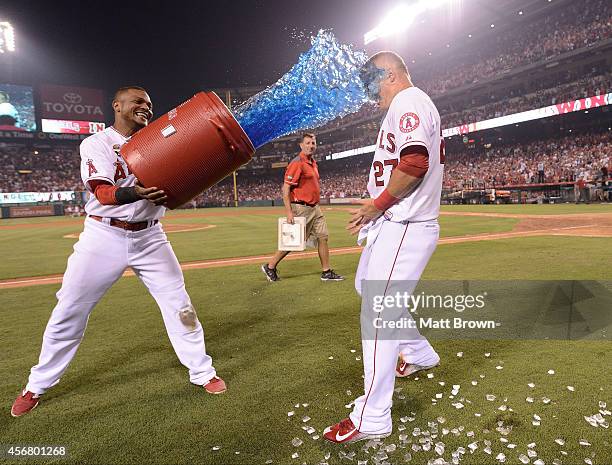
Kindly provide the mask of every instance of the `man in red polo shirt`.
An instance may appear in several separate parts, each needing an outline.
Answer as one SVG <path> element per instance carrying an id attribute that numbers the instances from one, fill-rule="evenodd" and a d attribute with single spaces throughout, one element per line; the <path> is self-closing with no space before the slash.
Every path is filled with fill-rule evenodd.
<path id="1" fill-rule="evenodd" d="M 321 281 L 340 281 L 344 279 L 330 268 L 329 261 L 328 231 L 326 221 L 319 206 L 320 196 L 319 174 L 316 161 L 313 157 L 316 147 L 316 136 L 311 133 L 304 133 L 300 144 L 301 152 L 289 164 L 286 170 L 282 192 L 288 222 L 293 224 L 295 216 L 306 218 L 306 239 L 313 235 L 318 241 L 318 252 L 322 268 Z M 276 265 L 290 252 L 285 251 L 277 251 L 270 261 L 260 267 L 269 281 L 279 281 Z"/>

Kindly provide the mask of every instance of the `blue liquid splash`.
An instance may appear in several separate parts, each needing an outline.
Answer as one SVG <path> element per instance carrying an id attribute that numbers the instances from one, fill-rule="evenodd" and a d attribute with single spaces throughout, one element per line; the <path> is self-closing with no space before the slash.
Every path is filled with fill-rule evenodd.
<path id="1" fill-rule="evenodd" d="M 360 70 L 367 60 L 367 56 L 364 51 L 353 50 L 351 46 L 339 43 L 330 31 L 321 30 L 311 41 L 312 47 L 300 56 L 297 64 L 274 84 L 237 107 L 234 112 L 236 118 L 257 149 L 275 138 L 301 130 L 316 128 L 338 118 L 356 112 L 368 100 L 359 75 Z"/>

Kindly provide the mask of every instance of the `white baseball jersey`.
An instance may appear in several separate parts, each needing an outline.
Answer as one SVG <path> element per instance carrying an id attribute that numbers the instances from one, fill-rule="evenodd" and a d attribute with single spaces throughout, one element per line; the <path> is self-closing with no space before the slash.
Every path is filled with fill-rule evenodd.
<path id="1" fill-rule="evenodd" d="M 85 212 L 89 215 L 118 219 L 123 221 L 136 222 L 158 219 L 164 215 L 166 207 L 156 206 L 146 200 L 142 200 L 124 205 L 102 205 L 91 191 L 88 182 L 94 180 L 103 180 L 119 187 L 130 187 L 136 184 L 137 179 L 129 170 L 127 165 L 120 155 L 120 147 L 130 139 L 117 132 L 112 126 L 100 132 L 90 136 L 83 141 L 80 146 L 81 166 L 81 177 L 90 195 L 85 207 Z"/>
<path id="2" fill-rule="evenodd" d="M 395 96 L 381 125 L 368 182 L 368 192 L 372 198 L 377 198 L 388 185 L 392 169 L 398 165 L 401 152 L 408 146 L 424 147 L 429 155 L 429 168 L 422 181 L 412 193 L 385 212 L 385 218 L 395 222 L 412 221 L 425 221 L 437 218 L 439 213 L 443 175 L 444 155 L 444 143 L 441 133 L 440 117 L 437 108 L 426 93 L 414 86 L 402 91 Z"/>

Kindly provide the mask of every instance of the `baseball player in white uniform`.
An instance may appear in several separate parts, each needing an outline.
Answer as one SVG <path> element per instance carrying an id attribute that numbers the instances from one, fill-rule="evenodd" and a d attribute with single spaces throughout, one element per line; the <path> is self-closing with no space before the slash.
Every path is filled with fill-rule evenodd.
<path id="1" fill-rule="evenodd" d="M 356 275 L 356 288 L 360 296 L 367 283 L 383 282 L 384 295 L 390 295 L 392 288 L 412 292 L 436 247 L 439 236 L 438 218 L 443 174 L 444 150 L 439 113 L 430 98 L 421 90 L 413 86 L 406 66 L 401 57 L 392 52 L 379 52 L 370 58 L 364 67 L 361 76 L 368 94 L 387 112 L 380 129 L 367 188 L 371 198 L 363 201 L 360 209 L 354 210 L 348 228 L 354 234 L 359 233 L 359 241 L 368 240 L 362 253 Z M 362 341 L 364 372 L 364 395 L 357 398 L 350 416 L 325 430 L 324 438 L 336 443 L 346 443 L 388 436 L 392 432 L 391 409 L 395 378 L 439 365 L 440 358 L 426 339 L 413 329 L 397 338 L 389 337 L 380 329 L 372 329 L 372 337 L 365 337 L 362 325 Z"/>
<path id="2" fill-rule="evenodd" d="M 58 300 L 45 330 L 39 362 L 31 370 L 27 385 L 12 405 L 11 414 L 15 417 L 22 416 L 37 406 L 41 395 L 58 382 L 76 353 L 84 334 L 90 313 L 109 288 L 121 277 L 126 268 L 131 268 L 148 289 L 160 308 L 170 341 L 181 363 L 188 368 L 191 383 L 201 386 L 209 393 L 218 394 L 227 390 L 224 381 L 217 376 L 210 356 L 206 354 L 203 330 L 185 288 L 182 270 L 159 221 L 165 211 L 166 194 L 156 187 L 141 187 L 121 156 L 119 150 L 135 132 L 146 126 L 152 117 L 152 103 L 146 91 L 139 87 L 126 87 L 118 90 L 113 101 L 115 121 L 112 126 L 85 139 L 80 146 L 82 180 L 91 195 L 85 207 L 87 215 L 83 231 L 69 259 L 61 288 L 57 294 Z"/>

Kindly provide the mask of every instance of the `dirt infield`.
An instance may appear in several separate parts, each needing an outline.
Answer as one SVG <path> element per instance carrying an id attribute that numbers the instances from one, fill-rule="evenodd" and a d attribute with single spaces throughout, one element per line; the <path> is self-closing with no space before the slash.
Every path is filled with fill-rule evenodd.
<path id="1" fill-rule="evenodd" d="M 520 220 L 510 232 L 481 234 L 443 238 L 438 242 L 442 245 L 481 241 L 497 240 L 522 237 L 549 236 L 612 237 L 612 213 L 590 214 L 544 215 L 484 213 L 462 212 L 441 212 L 445 216 L 470 216 L 516 218 Z M 200 269 L 260 263 L 269 258 L 267 254 L 263 255 L 188 262 L 181 264 L 183 270 Z M 0 280 L 0 289 L 4 289 L 61 283 L 62 275 L 50 275 L 34 277 L 18 278 L 7 280 Z M 164 226 L 167 233 L 203 230 L 215 227 L 214 225 L 168 224 Z M 341 255 L 361 252 L 361 246 L 335 248 L 330 250 L 331 255 Z M 293 252 L 285 259 L 296 260 L 317 257 L 317 251 Z M 175 215 L 171 218 L 202 216 L 232 216 L 228 215 L 215 214 L 223 212 L 211 212 L 214 214 L 188 215 Z M 0 227 L 0 229 L 16 229 L 20 226 L 31 227 L 40 225 L 28 224 Z M 278 210 L 262 210 L 258 214 L 267 214 Z M 134 272 L 127 270 L 123 276 L 134 276 Z M 78 234 L 71 234 L 63 237 L 78 238 Z M 73 222 L 55 222 L 61 225 L 71 224 Z"/>

